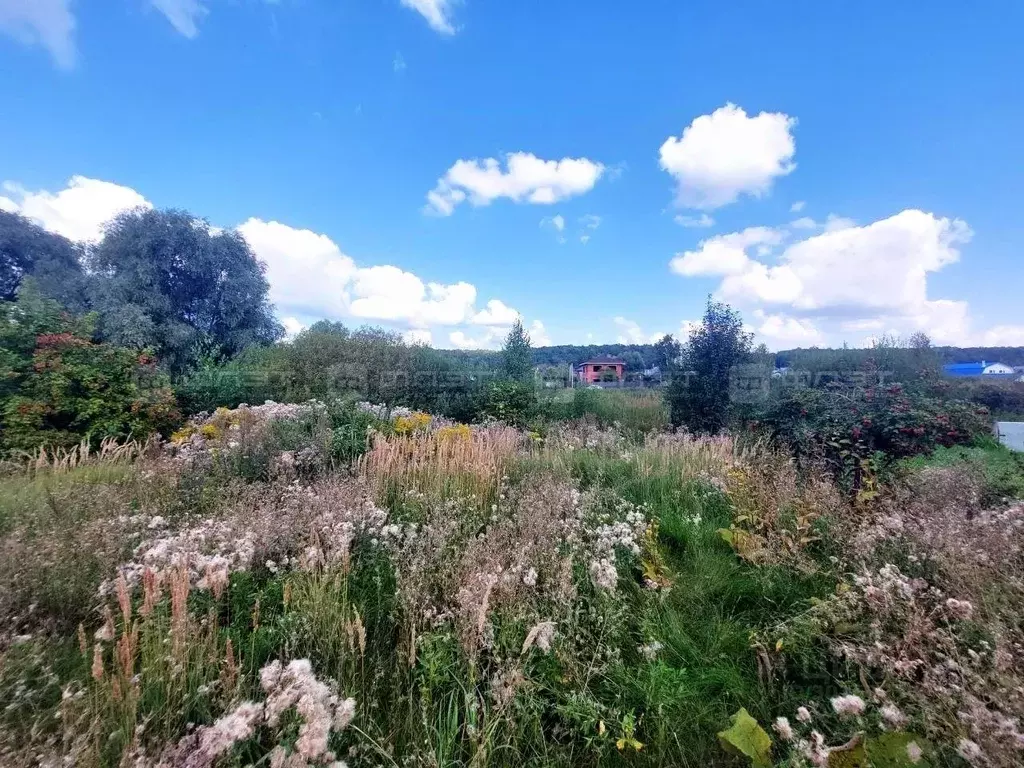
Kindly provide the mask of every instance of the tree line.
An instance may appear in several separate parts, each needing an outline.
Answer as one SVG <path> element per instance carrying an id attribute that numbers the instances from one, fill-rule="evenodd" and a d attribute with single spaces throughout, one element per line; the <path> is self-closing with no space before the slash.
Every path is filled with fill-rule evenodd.
<path id="1" fill-rule="evenodd" d="M 320 320 L 286 343 L 270 302 L 265 269 L 242 236 L 180 210 L 137 209 L 120 214 L 109 223 L 99 243 L 77 243 L 45 231 L 20 215 L 0 211 L 0 451 L 73 443 L 83 438 L 142 436 L 151 431 L 165 432 L 177 419 L 203 410 L 267 400 L 296 401 L 351 393 L 376 402 L 405 405 L 467 421 L 490 417 L 521 423 L 545 418 L 533 386 L 537 367 L 563 368 L 601 354 L 621 357 L 632 372 L 660 368 L 674 425 L 696 432 L 719 432 L 736 416 L 729 399 L 731 369 L 753 360 L 764 366 L 784 365 L 830 372 L 888 370 L 901 382 L 937 377 L 942 361 L 965 356 L 1016 363 L 1022 350 L 956 350 L 933 348 L 926 337 L 882 341 L 869 350 L 793 350 L 772 355 L 762 346 L 756 349 L 736 310 L 709 298 L 703 319 L 684 341 L 667 335 L 654 344 L 566 345 L 534 349 L 522 324 L 516 321 L 501 352 L 440 350 L 406 343 L 397 332 L 372 327 L 350 328 L 334 320 Z M 998 411 L 1017 406 L 1005 392 L 984 393 Z"/>

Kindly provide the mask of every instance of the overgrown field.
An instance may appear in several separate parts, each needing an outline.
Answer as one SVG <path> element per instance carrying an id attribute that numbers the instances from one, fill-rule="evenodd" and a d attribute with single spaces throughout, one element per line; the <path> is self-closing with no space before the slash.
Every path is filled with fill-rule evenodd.
<path id="1" fill-rule="evenodd" d="M 1024 505 L 1012 498 L 1024 485 L 1020 462 L 992 446 L 947 451 L 899 468 L 875 493 L 849 494 L 833 484 L 833 475 L 757 440 L 661 433 L 665 411 L 642 399 L 628 403 L 629 423 L 580 400 L 581 417 L 538 434 L 495 423 L 467 426 L 419 413 L 363 404 L 266 405 L 199 416 L 168 443 L 82 449 L 10 467 L 0 482 L 0 760 L 4 766 L 587 766 L 1015 766 L 1024 761 Z"/>

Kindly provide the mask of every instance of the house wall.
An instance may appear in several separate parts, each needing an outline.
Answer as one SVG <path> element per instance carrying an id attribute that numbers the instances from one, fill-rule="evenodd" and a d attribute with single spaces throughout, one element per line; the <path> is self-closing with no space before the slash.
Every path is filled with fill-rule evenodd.
<path id="1" fill-rule="evenodd" d="M 617 380 L 622 380 L 624 366 L 621 364 L 600 364 L 600 370 L 594 370 L 599 366 L 589 365 L 584 365 L 581 377 L 585 383 L 592 383 L 599 382 L 604 374 L 610 369 L 614 369 Z"/>
<path id="2" fill-rule="evenodd" d="M 983 375 L 1008 375 L 1014 373 L 1013 368 L 1004 364 L 999 363 L 995 363 L 984 368 Z"/>

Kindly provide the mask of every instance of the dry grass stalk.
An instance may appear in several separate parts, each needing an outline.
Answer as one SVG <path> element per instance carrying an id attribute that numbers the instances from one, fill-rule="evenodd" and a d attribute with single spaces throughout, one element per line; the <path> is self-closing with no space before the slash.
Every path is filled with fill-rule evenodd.
<path id="1" fill-rule="evenodd" d="M 708 476 L 721 478 L 734 463 L 737 455 L 737 445 L 730 435 L 708 437 L 683 434 L 656 433 L 648 435 L 642 448 L 637 451 L 633 460 L 641 467 L 641 473 L 647 476 L 658 474 L 677 474 L 682 482 Z"/>
<path id="2" fill-rule="evenodd" d="M 91 675 L 94 680 L 98 682 L 104 679 L 105 670 L 102 647 L 100 643 L 95 643 L 93 649 L 93 658 L 91 670 Z"/>
<path id="3" fill-rule="evenodd" d="M 358 462 L 359 473 L 379 490 L 398 483 L 403 489 L 426 493 L 441 494 L 455 490 L 482 495 L 498 487 L 505 468 L 524 446 L 524 433 L 504 425 L 492 425 L 458 434 L 448 434 L 442 431 L 422 432 L 390 437 L 377 434 L 371 449 Z"/>
<path id="4" fill-rule="evenodd" d="M 365 656 L 366 648 L 366 631 L 358 611 L 359 610 L 353 609 L 353 618 L 346 623 L 346 632 L 348 636 L 351 649 L 354 651 L 358 649 L 360 657 Z"/>
<path id="5" fill-rule="evenodd" d="M 190 581 L 187 569 L 180 565 L 171 570 L 170 580 L 172 649 L 176 657 L 182 653 L 187 634 L 188 624 L 187 600 L 190 589 Z"/>
<path id="6" fill-rule="evenodd" d="M 159 575 L 152 568 L 146 567 L 143 573 L 143 601 L 140 610 L 140 614 L 144 617 L 149 616 L 159 601 L 161 596 L 161 592 Z"/>
<path id="7" fill-rule="evenodd" d="M 47 448 L 43 446 L 32 452 L 23 452 L 22 457 L 24 470 L 31 475 L 44 472 L 55 473 L 67 473 L 88 463 L 97 464 L 130 464 L 145 453 L 150 446 L 148 442 L 140 442 L 136 440 L 121 442 L 114 438 L 108 437 L 102 440 L 98 449 L 94 451 L 88 438 L 84 439 L 77 445 L 67 448 L 59 447 Z"/>

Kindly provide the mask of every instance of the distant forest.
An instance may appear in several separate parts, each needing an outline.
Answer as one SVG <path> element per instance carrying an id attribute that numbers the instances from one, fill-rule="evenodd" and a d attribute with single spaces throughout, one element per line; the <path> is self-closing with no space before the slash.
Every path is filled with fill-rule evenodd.
<path id="1" fill-rule="evenodd" d="M 629 372 L 638 372 L 659 364 L 660 356 L 654 344 L 605 344 L 601 345 L 563 345 L 533 348 L 533 365 L 538 366 L 557 366 L 576 365 L 594 357 L 611 355 L 622 358 Z M 836 349 L 818 348 L 782 350 L 774 354 L 776 365 L 806 367 L 818 370 L 828 363 L 840 369 L 857 367 L 867 356 L 877 356 L 877 350 L 858 348 Z M 930 350 L 939 364 L 982 361 L 1003 363 L 1012 366 L 1024 366 L 1024 347 L 971 347 L 967 348 L 949 347 L 934 347 Z M 471 370 L 491 370 L 499 365 L 501 352 L 486 350 L 439 350 L 440 354 L 461 366 Z"/>
<path id="2" fill-rule="evenodd" d="M 577 365 L 589 359 L 600 356 L 613 356 L 621 358 L 625 361 L 627 369 L 634 372 L 650 368 L 658 364 L 659 357 L 655 345 L 649 344 L 606 344 L 604 345 L 562 345 L 533 348 L 532 353 L 533 365 L 538 366 L 566 366 L 570 364 Z M 500 364 L 501 352 L 488 350 L 439 350 L 440 353 L 462 367 L 472 370 L 491 370 Z"/>

